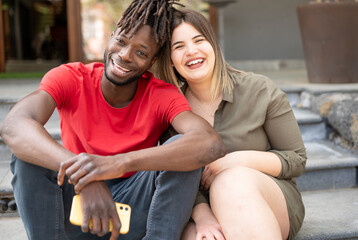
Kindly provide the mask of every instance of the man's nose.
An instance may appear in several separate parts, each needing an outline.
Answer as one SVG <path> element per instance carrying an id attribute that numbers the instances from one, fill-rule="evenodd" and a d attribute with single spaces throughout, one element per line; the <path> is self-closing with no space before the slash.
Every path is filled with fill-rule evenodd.
<path id="1" fill-rule="evenodd" d="M 130 62 L 132 61 L 132 57 L 131 50 L 130 48 L 123 48 L 118 52 L 118 56 L 123 60 L 121 61 Z"/>

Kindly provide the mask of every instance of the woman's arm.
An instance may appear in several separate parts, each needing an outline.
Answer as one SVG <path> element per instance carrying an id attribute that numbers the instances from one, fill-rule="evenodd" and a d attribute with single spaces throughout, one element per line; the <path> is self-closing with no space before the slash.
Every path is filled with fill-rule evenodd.
<path id="1" fill-rule="evenodd" d="M 225 156 L 206 166 L 201 179 L 201 184 L 204 189 L 208 190 L 213 180 L 217 174 L 226 169 L 238 166 L 252 168 L 267 174 L 275 177 L 279 176 L 282 168 L 280 158 L 275 154 L 271 152 L 255 151 L 248 150 L 246 151 L 237 151 L 230 153 Z"/>
<path id="2" fill-rule="evenodd" d="M 208 189 L 212 181 L 217 174 L 223 170 L 229 168 L 236 166 L 240 166 L 252 168 L 277 178 L 288 179 L 300 176 L 304 171 L 307 158 L 305 149 L 298 125 L 286 95 L 274 85 L 271 81 L 267 81 L 266 92 L 265 98 L 269 102 L 266 111 L 265 121 L 263 125 L 270 147 L 267 151 L 251 151 L 249 150 L 232 152 L 205 167 L 201 183 L 204 189 Z"/>

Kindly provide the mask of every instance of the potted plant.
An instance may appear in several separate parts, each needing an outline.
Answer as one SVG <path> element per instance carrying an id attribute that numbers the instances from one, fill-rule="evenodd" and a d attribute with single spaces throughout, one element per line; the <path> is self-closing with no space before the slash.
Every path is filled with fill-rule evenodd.
<path id="1" fill-rule="evenodd" d="M 313 1 L 303 4 L 297 6 L 297 13 L 300 27 L 304 53 L 309 81 L 315 83 L 358 83 L 358 1 L 318 1 Z"/>

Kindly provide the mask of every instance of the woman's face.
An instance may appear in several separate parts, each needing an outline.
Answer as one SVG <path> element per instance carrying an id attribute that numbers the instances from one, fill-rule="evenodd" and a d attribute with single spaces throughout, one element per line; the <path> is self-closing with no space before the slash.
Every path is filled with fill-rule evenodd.
<path id="1" fill-rule="evenodd" d="M 206 81 L 211 82 L 212 77 L 215 64 L 215 56 L 213 48 L 203 35 L 194 27 L 190 24 L 184 22 L 174 29 L 171 42 L 171 59 L 174 66 L 181 76 L 185 78 L 189 82 L 195 83 L 206 82 Z"/>

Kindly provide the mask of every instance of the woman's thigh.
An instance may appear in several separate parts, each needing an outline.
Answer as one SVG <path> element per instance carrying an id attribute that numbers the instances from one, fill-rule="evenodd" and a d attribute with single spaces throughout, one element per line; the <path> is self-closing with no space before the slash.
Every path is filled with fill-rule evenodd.
<path id="1" fill-rule="evenodd" d="M 212 183 L 210 190 L 210 201 L 213 212 L 218 219 L 225 232 L 225 225 L 234 226 L 239 224 L 247 229 L 260 227 L 265 232 L 265 226 L 269 229 L 280 231 L 284 239 L 288 236 L 289 228 L 289 220 L 285 197 L 279 187 L 271 177 L 256 170 L 243 167 L 234 167 L 236 168 L 227 169 L 218 174 Z"/>

